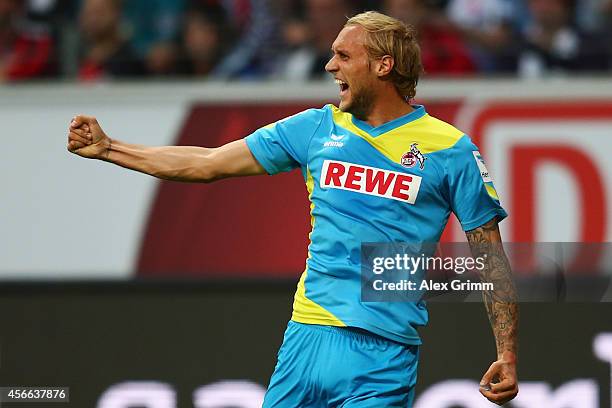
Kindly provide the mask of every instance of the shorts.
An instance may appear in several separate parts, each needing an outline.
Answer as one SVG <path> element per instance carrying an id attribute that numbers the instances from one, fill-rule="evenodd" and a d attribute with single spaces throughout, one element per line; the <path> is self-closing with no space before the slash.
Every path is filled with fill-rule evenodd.
<path id="1" fill-rule="evenodd" d="M 416 383 L 419 346 L 397 343 L 361 329 L 305 324 L 290 321 L 286 330 L 283 343 L 278 353 L 278 361 L 267 391 L 262 408 L 328 408 L 335 407 L 352 408 L 411 407 Z"/>

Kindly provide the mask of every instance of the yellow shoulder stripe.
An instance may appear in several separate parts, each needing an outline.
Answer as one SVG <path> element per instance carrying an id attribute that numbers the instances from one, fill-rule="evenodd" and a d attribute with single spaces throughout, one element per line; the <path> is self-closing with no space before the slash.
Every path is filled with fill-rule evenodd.
<path id="1" fill-rule="evenodd" d="M 361 137 L 393 162 L 400 162 L 403 155 L 410 150 L 410 145 L 416 143 L 419 150 L 424 154 L 430 153 L 449 148 L 453 146 L 464 134 L 464 133 L 447 123 L 426 114 L 422 117 L 391 130 L 378 136 L 374 137 L 354 124 L 352 120 L 352 115 L 332 106 L 332 118 L 336 124 Z"/>

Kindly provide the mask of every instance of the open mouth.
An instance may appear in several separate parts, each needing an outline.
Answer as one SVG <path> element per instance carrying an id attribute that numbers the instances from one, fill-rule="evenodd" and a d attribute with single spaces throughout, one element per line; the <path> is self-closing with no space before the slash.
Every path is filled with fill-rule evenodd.
<path id="1" fill-rule="evenodd" d="M 342 81 L 343 80 L 336 79 L 335 82 L 339 87 L 340 89 L 340 95 L 342 96 L 348 92 L 349 86 L 346 82 Z"/>

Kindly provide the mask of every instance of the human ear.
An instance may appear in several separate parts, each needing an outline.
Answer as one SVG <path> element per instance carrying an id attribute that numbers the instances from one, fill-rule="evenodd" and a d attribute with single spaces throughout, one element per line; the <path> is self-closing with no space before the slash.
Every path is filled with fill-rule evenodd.
<path id="1" fill-rule="evenodd" d="M 388 55 L 384 55 L 378 62 L 377 67 L 377 75 L 380 77 L 386 76 L 386 75 L 390 74 L 392 70 L 394 65 L 394 58 Z"/>

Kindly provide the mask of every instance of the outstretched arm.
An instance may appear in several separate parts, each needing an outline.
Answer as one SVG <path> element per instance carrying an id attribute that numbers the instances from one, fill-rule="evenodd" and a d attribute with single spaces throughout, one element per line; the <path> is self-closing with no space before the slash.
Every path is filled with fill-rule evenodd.
<path id="1" fill-rule="evenodd" d="M 483 298 L 496 341 L 497 353 L 497 360 L 490 367 L 483 377 L 480 383 L 480 392 L 489 400 L 500 405 L 509 401 L 517 395 L 518 389 L 516 369 L 517 353 L 518 309 L 515 286 L 512 279 L 510 266 L 503 249 L 497 218 L 495 218 L 479 227 L 466 233 L 467 238 L 474 257 L 485 257 L 485 268 L 480 272 L 482 281 L 492 283 L 495 289 L 489 291 L 483 291 Z"/>
<path id="2" fill-rule="evenodd" d="M 67 147 L 69 151 L 83 157 L 107 161 L 124 167 L 160 178 L 170 180 L 190 182 L 209 182 L 228 177 L 266 174 L 265 170 L 252 155 L 244 140 L 237 140 L 217 148 L 207 148 L 191 146 L 174 146 L 152 147 L 125 143 L 108 137 L 101 128 L 95 117 L 77 116 L 72 121 L 69 127 L 68 143 Z"/>

